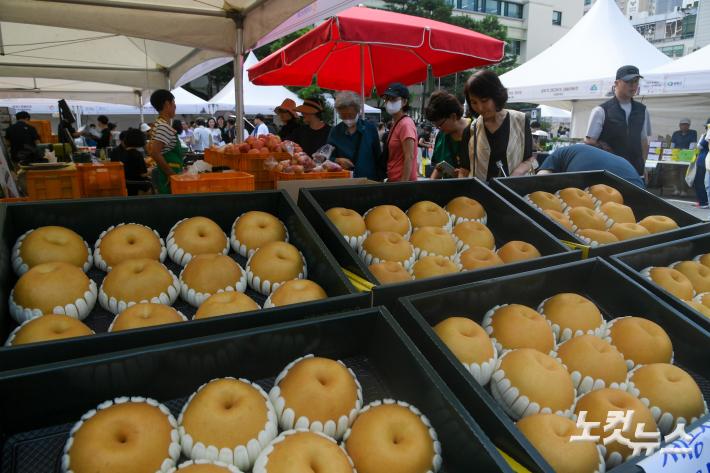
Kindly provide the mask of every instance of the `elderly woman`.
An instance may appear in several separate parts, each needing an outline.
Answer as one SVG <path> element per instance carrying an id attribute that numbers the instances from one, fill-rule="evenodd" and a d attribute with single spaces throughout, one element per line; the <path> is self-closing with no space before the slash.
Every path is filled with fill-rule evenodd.
<path id="1" fill-rule="evenodd" d="M 445 177 L 456 177 L 461 178 L 468 177 L 470 173 L 469 146 L 471 135 L 470 131 L 471 119 L 463 116 L 464 108 L 455 96 L 445 91 L 436 91 L 431 96 L 426 107 L 425 114 L 427 119 L 439 129 L 435 142 L 432 157 L 432 163 L 434 169 L 430 178 L 437 179 Z M 447 162 L 453 168 L 453 173 L 449 175 L 442 171 L 441 163 Z"/>
<path id="2" fill-rule="evenodd" d="M 383 177 L 378 171 L 377 163 L 381 153 L 378 131 L 374 124 L 360 117 L 361 103 L 360 96 L 352 92 L 344 91 L 336 94 L 335 101 L 335 108 L 342 121 L 331 130 L 328 139 L 328 143 L 334 146 L 335 150 L 330 157 L 345 169 L 352 170 L 354 177 L 363 177 L 375 180 Z"/>
<path id="3" fill-rule="evenodd" d="M 532 138 L 529 121 L 524 113 L 504 108 L 508 98 L 507 90 L 492 70 L 481 70 L 470 77 L 466 84 L 466 99 L 470 109 L 479 115 L 472 125 L 471 133 L 472 137 L 469 143 L 469 152 L 471 164 L 471 172 L 473 176 L 485 181 L 502 176 L 519 176 L 534 172 L 538 166 L 537 161 L 532 156 Z"/>

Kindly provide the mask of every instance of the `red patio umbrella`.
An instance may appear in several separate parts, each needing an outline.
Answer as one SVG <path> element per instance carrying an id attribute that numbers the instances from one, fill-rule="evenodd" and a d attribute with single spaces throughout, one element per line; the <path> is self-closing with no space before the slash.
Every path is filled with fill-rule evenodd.
<path id="1" fill-rule="evenodd" d="M 431 66 L 433 75 L 439 77 L 475 67 L 492 64 L 500 61 L 504 55 L 504 42 L 476 32 L 452 25 L 424 18 L 362 7 L 353 7 L 327 20 L 313 30 L 265 58 L 248 70 L 250 80 L 257 85 L 281 85 L 310 86 L 314 75 L 320 87 L 338 90 L 351 90 L 364 94 L 375 86 L 381 94 L 390 82 L 401 82 L 408 85 L 426 80 L 428 66 Z"/>

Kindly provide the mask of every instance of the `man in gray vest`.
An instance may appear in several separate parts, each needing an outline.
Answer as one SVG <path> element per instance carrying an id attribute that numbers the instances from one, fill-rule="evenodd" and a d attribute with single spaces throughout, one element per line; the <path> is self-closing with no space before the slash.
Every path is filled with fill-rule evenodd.
<path id="1" fill-rule="evenodd" d="M 644 176 L 645 162 L 648 153 L 648 138 L 651 134 L 650 118 L 646 106 L 633 100 L 639 89 L 639 79 L 642 78 L 637 67 L 630 65 L 620 67 L 617 71 L 614 86 L 614 97 L 594 108 L 591 114 L 586 135 L 585 143 L 601 148 L 624 158 L 634 167 L 640 176 Z"/>

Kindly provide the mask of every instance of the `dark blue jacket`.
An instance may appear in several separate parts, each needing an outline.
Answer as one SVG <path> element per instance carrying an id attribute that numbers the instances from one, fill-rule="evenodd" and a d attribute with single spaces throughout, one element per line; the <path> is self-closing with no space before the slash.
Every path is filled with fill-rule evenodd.
<path id="1" fill-rule="evenodd" d="M 373 180 L 378 178 L 376 162 L 381 153 L 381 147 L 376 126 L 372 123 L 359 118 L 357 122 L 356 127 L 356 132 L 352 135 L 347 135 L 347 128 L 346 124 L 342 122 L 331 129 L 328 139 L 328 144 L 332 145 L 336 148 L 331 157 L 333 161 L 338 157 L 344 157 L 349 159 L 354 163 L 353 177 L 364 177 Z M 356 147 L 358 149 L 357 156 L 354 156 Z"/>

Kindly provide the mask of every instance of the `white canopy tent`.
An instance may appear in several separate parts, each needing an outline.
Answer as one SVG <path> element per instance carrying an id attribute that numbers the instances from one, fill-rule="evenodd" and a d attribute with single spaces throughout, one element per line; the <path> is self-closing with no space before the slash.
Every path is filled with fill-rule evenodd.
<path id="1" fill-rule="evenodd" d="M 669 95 L 703 93 L 710 93 L 710 44 L 690 54 L 679 59 L 662 65 L 644 74 L 645 80 L 644 93 L 651 95 Z"/>
<path id="2" fill-rule="evenodd" d="M 117 84 L 145 92 L 184 83 L 186 74 L 206 61 L 228 55 L 234 59 L 236 72 L 242 70 L 243 52 L 314 0 L 2 0 L 0 11 L 0 76 L 15 77 L 38 77 Z M 235 96 L 242 96 L 242 77 L 235 82 Z M 239 108 L 236 115 L 241 116 L 243 112 Z M 236 121 L 241 128 L 242 119 Z"/>
<path id="3" fill-rule="evenodd" d="M 176 106 L 176 113 L 181 115 L 188 114 L 202 114 L 209 113 L 210 109 L 209 103 L 205 100 L 189 92 L 181 87 L 178 88 L 171 91 L 175 98 Z M 148 99 L 146 99 L 143 109 L 144 109 L 144 113 L 157 115 L 157 111 L 151 106 Z"/>
<path id="4" fill-rule="evenodd" d="M 298 104 L 302 102 L 298 96 L 283 86 L 261 86 L 253 84 L 248 78 L 247 69 L 259 62 L 253 52 L 250 52 L 245 60 L 243 73 L 244 87 L 244 110 L 247 115 L 264 114 L 273 114 L 275 108 L 281 104 L 285 99 L 289 98 L 293 100 Z M 228 84 L 209 101 L 214 110 L 234 110 L 236 101 L 233 84 L 234 78 Z M 380 113 L 379 109 L 372 107 L 366 105 L 366 113 Z M 330 105 L 332 106 L 333 99 L 330 99 Z"/>
<path id="5" fill-rule="evenodd" d="M 629 23 L 613 0 L 598 0 L 586 15 L 561 39 L 531 60 L 501 76 L 501 80 L 508 89 L 510 102 L 533 102 L 572 111 L 571 136 L 578 138 L 584 137 L 591 109 L 611 97 L 616 70 L 622 65 L 631 64 L 638 66 L 642 75 L 672 61 L 642 37 Z M 653 130 L 660 130 L 667 127 L 666 119 L 669 108 L 665 103 L 648 104 L 651 114 Z M 579 44 L 586 45 L 580 50 Z M 645 93 L 643 83 L 641 93 Z"/>
<path id="6" fill-rule="evenodd" d="M 272 114 L 275 107 L 281 104 L 285 99 L 289 98 L 293 100 L 298 104 L 302 102 L 297 95 L 282 86 L 259 86 L 255 85 L 248 80 L 247 69 L 258 62 L 258 60 L 253 52 L 249 52 L 246 58 L 242 74 L 244 85 L 244 110 L 247 115 L 264 114 Z M 234 110 L 236 105 L 235 94 L 234 79 L 233 79 L 208 102 L 216 110 Z"/>
<path id="7" fill-rule="evenodd" d="M 40 98 L 94 101 L 132 106 L 137 106 L 140 99 L 137 91 L 130 87 L 104 83 L 75 80 L 52 79 L 20 77 L 2 77 L 2 66 L 0 66 L 0 98 L 11 99 Z"/>
<path id="8" fill-rule="evenodd" d="M 540 105 L 540 114 L 542 118 L 552 119 L 559 120 L 571 120 L 571 113 L 570 111 L 546 105 L 542 104 L 544 105 Z"/>
<path id="9" fill-rule="evenodd" d="M 136 106 L 114 103 L 68 99 L 67 103 L 74 110 L 84 115 L 140 115 L 140 113 L 158 115 L 154 108 L 147 103 L 142 110 Z M 0 98 L 0 107 L 8 107 L 13 109 L 13 113 L 23 110 L 33 114 L 51 114 L 58 113 L 57 100 L 67 97 L 63 92 L 53 93 L 53 97 Z M 177 108 L 176 113 L 181 115 L 207 113 L 209 112 L 209 104 L 204 100 L 181 88 L 176 88 L 172 92 L 176 99 Z"/>
<path id="10" fill-rule="evenodd" d="M 671 60 L 642 37 L 629 23 L 613 0 L 598 0 L 590 10 L 565 36 L 534 58 L 501 76 L 501 80 L 508 89 L 510 102 L 532 102 L 541 103 L 604 98 L 614 81 L 616 71 L 621 65 L 634 64 L 644 73 Z"/>

